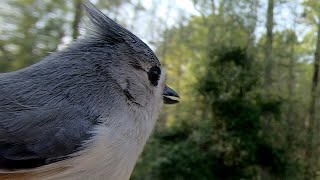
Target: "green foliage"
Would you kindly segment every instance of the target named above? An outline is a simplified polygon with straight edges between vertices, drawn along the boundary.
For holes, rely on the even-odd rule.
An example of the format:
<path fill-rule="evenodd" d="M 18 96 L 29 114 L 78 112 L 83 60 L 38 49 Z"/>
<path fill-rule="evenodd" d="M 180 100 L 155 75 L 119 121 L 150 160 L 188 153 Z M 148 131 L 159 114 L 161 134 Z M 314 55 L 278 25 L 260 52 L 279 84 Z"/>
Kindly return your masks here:
<path fill-rule="evenodd" d="M 1 11 L 1 21 L 6 29 L 2 28 L 3 32 L 1 39 L 1 45 L 0 61 L 2 65 L 2 70 L 9 71 L 21 68 L 31 64 L 37 61 L 42 57 L 48 54 L 48 53 L 56 50 L 62 39 L 66 35 L 65 30 L 62 25 L 67 22 L 65 18 L 67 11 L 64 1 L 50 1 L 28 0 L 22 1 L 14 0 L 6 3 L 11 9 L 6 11 Z"/>
<path fill-rule="evenodd" d="M 267 113 L 271 114 L 275 117 L 279 117 L 281 104 L 281 101 L 275 98 L 264 99 L 256 92 L 259 85 L 259 77 L 254 75 L 256 71 L 255 61 L 251 58 L 247 57 L 245 49 L 239 48 L 221 48 L 220 53 L 216 52 L 215 59 L 210 61 L 207 66 L 207 71 L 200 81 L 199 90 L 202 95 L 209 99 L 209 104 L 213 118 L 198 120 L 196 124 L 188 121 L 183 121 L 170 128 L 157 133 L 148 145 L 143 157 L 142 168 L 146 166 L 149 167 L 149 171 L 143 176 L 136 174 L 131 179 L 139 179 L 139 177 L 150 177 L 146 174 L 152 174 L 152 179 L 188 179 L 251 179 L 257 177 L 260 168 L 264 168 L 277 177 L 285 177 L 286 173 L 290 166 L 300 166 L 288 160 L 289 153 L 282 147 L 275 147 L 270 138 L 272 131 L 265 131 L 261 116 Z M 157 149 L 157 154 L 151 154 L 150 149 Z M 137 168 L 139 170 L 140 163 Z"/>
<path fill-rule="evenodd" d="M 269 97 L 264 97 L 261 82 L 263 64 L 260 58 L 263 50 L 253 53 L 253 49 L 260 50 L 259 44 L 251 49 L 247 49 L 246 41 L 241 40 L 243 31 L 236 29 L 229 29 L 225 32 L 220 32 L 219 27 L 215 27 L 215 34 L 211 42 L 204 35 L 208 32 L 199 19 L 193 18 L 190 23 L 182 28 L 187 30 L 172 29 L 172 42 L 167 57 L 179 52 L 180 59 L 195 58 L 192 62 L 180 60 L 178 63 L 175 58 L 171 63 L 187 65 L 191 64 L 186 78 L 177 74 L 172 75 L 169 70 L 169 77 L 174 76 L 184 83 L 188 91 L 196 89 L 200 98 L 195 101 L 187 96 L 183 95 L 184 100 L 177 113 L 183 113 L 187 116 L 181 116 L 168 126 L 159 130 L 147 146 L 134 172 L 132 179 L 184 179 L 256 179 L 260 177 L 261 171 L 265 171 L 275 178 L 281 178 L 299 179 L 302 175 L 302 164 L 300 160 L 292 157 L 293 153 L 288 147 L 284 137 L 287 131 L 281 131 L 282 127 L 287 127 L 283 114 L 287 96 L 275 92 Z M 296 42 L 296 35 L 289 31 L 278 36 L 277 43 L 283 43 L 281 48 L 277 57 L 287 57 L 283 54 L 291 52 L 289 48 L 285 47 L 286 44 Z M 197 81 L 191 82 L 182 80 L 190 78 L 190 76 L 196 77 Z M 271 122 L 265 122 L 264 115 L 271 116 Z M 188 33 L 191 28 L 194 32 L 188 36 L 182 36 L 183 33 Z M 212 21 L 218 21 L 221 17 L 216 15 Z M 203 112 L 199 114 L 195 113 L 200 107 Z M 230 41 L 237 42 L 230 45 Z M 187 107 L 194 107 L 190 111 Z M 195 48 L 196 52 L 190 54 Z M 288 86 L 282 86 L 283 90 Z M 203 42 L 208 42 L 205 46 Z"/>
<path fill-rule="evenodd" d="M 256 61 L 246 55 L 246 50 L 239 48 L 231 48 L 216 53 L 216 58 L 209 67 L 211 67 L 207 74 L 203 79 L 200 92 L 206 96 L 211 96 L 212 102 L 210 102 L 215 123 L 224 128 L 222 134 L 226 134 L 224 137 L 232 148 L 228 152 L 226 159 L 234 159 L 230 166 L 238 169 L 238 177 L 245 177 L 247 170 L 253 166 L 262 167 L 266 165 L 270 167 L 285 167 L 280 165 L 281 160 L 276 155 L 273 151 L 272 143 L 268 143 L 267 136 L 262 136 L 262 134 L 271 132 L 264 132 L 264 124 L 262 120 L 263 115 L 267 113 L 277 117 L 280 112 L 280 107 L 281 103 L 277 100 L 264 100 L 256 91 L 259 85 L 259 78 L 255 65 Z M 260 162 L 261 152 L 268 154 L 268 158 Z M 272 173 L 277 173 L 284 172 L 284 169 L 275 168 Z M 215 81 L 215 84 L 205 83 L 208 81 Z M 210 89 L 210 87 L 220 87 L 218 88 Z M 216 71 L 218 73 L 211 74 Z"/>
<path fill-rule="evenodd" d="M 202 94 L 206 95 L 211 94 L 206 98 L 210 98 L 213 102 L 225 99 L 230 97 L 237 96 L 243 96 L 245 92 L 251 91 L 253 87 L 257 86 L 259 81 L 258 71 L 258 67 L 254 65 L 252 59 L 246 57 L 246 53 L 244 49 L 238 48 L 231 49 L 227 47 L 221 47 L 221 49 L 214 52 L 213 60 L 210 61 L 207 67 L 209 67 L 205 76 L 200 82 L 199 90 Z M 216 54 L 220 52 L 220 54 Z"/>

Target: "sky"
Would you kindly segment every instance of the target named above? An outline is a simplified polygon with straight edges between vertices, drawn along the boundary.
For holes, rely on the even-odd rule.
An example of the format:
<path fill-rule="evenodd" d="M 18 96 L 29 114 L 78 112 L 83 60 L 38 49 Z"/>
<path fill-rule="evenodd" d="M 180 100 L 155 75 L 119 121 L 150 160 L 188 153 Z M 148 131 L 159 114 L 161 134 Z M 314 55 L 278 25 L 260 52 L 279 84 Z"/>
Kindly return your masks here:
<path fill-rule="evenodd" d="M 162 18 L 166 20 L 166 22 L 169 27 L 176 24 L 180 17 L 181 13 L 188 17 L 192 15 L 199 15 L 199 13 L 195 10 L 193 5 L 192 0 L 142 0 L 142 5 L 147 9 L 151 9 L 156 3 L 157 7 L 157 16 Z M 300 41 L 304 35 L 308 30 L 305 25 L 301 25 L 297 24 L 294 20 L 294 16 L 295 12 L 298 15 L 302 13 L 303 9 L 300 4 L 303 0 L 289 0 L 287 3 L 279 4 L 279 2 L 274 10 L 274 19 L 276 23 L 274 31 L 280 31 L 291 27 L 295 27 Z M 265 28 L 267 4 L 268 0 L 260 0 L 261 5 L 258 12 L 258 22 L 257 27 L 255 32 L 258 37 L 260 37 L 266 32 Z M 132 30 L 137 30 L 137 28 L 142 28 L 144 26 L 137 25 L 137 27 Z M 171 8 L 169 8 L 169 4 L 171 4 Z M 216 3 L 219 0 L 215 0 Z"/>
<path fill-rule="evenodd" d="M 136 15 L 131 6 L 126 6 L 122 7 L 120 15 L 121 16 L 118 20 L 122 21 L 121 24 L 126 24 L 128 28 L 132 31 L 139 37 L 147 42 L 151 47 L 153 41 L 158 41 L 161 36 L 161 32 L 165 27 L 169 28 L 179 23 L 182 16 L 187 19 L 193 15 L 197 16 L 199 13 L 195 9 L 192 0 L 141 0 L 142 5 L 146 11 L 142 11 Z M 303 8 L 300 4 L 303 0 L 289 0 L 288 3 L 282 4 L 277 4 L 277 5 L 274 11 L 274 16 L 276 24 L 274 31 L 280 31 L 287 28 L 293 27 L 296 29 L 299 39 L 301 40 L 306 32 L 310 29 L 304 25 L 300 25 L 294 22 L 294 13 L 299 14 L 303 13 Z M 257 27 L 255 32 L 258 38 L 262 36 L 265 32 L 266 13 L 267 5 L 267 0 L 259 0 L 261 5 L 258 12 L 258 22 Z M 71 41 L 71 37 L 66 37 L 66 44 Z M 149 13 L 153 13 L 157 17 L 156 19 Z M 139 0 L 131 0 L 134 2 L 139 2 Z M 93 3 L 97 0 L 91 0 Z M 216 4 L 219 0 L 215 0 Z"/>
<path fill-rule="evenodd" d="M 138 37 L 148 42 L 151 42 L 153 38 L 160 38 L 159 29 L 166 27 L 170 28 L 171 27 L 178 23 L 182 15 L 186 18 L 190 17 L 192 15 L 199 15 L 199 13 L 194 9 L 193 4 L 191 0 L 141 0 L 142 4 L 147 12 L 143 12 L 137 16 L 133 25 L 129 26 L 130 30 L 137 34 Z M 129 7 L 124 7 L 125 17 L 130 17 L 126 19 L 133 19 L 134 13 Z M 158 19 L 152 19 L 154 18 L 149 14 L 153 12 Z M 139 0 L 132 0 L 133 2 L 137 2 Z M 155 26 L 149 26 L 149 24 L 153 24 Z M 131 23 L 133 22 L 128 22 Z"/>

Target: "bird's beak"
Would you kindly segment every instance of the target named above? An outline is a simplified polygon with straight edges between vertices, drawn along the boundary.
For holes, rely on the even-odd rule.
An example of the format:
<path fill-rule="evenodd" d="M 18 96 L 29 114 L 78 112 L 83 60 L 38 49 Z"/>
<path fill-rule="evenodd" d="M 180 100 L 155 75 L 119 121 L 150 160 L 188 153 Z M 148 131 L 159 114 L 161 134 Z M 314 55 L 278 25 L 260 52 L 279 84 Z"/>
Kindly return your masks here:
<path fill-rule="evenodd" d="M 178 94 L 173 90 L 167 86 L 166 85 L 163 93 L 163 99 L 165 104 L 174 104 L 179 102 L 179 98 L 180 98 Z"/>

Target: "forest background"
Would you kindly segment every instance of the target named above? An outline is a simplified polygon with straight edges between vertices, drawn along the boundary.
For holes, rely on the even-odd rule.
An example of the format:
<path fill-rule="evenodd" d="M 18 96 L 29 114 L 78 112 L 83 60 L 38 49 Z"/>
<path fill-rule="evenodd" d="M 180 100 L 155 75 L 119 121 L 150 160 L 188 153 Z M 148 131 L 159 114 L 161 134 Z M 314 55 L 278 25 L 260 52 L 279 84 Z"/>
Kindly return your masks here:
<path fill-rule="evenodd" d="M 91 0 L 106 14 L 136 34 L 148 44 L 156 53 L 168 75 L 168 83 L 181 95 L 181 103 L 175 106 L 167 106 L 162 113 L 154 132 L 136 166 L 131 180 L 184 179 L 307 179 L 320 179 L 320 107 L 319 94 L 320 32 L 320 0 L 154 0 Z M 0 0 L 0 72 L 10 72 L 27 66 L 55 51 L 63 49 L 84 31 L 80 28 L 84 18 L 80 0 Z"/>

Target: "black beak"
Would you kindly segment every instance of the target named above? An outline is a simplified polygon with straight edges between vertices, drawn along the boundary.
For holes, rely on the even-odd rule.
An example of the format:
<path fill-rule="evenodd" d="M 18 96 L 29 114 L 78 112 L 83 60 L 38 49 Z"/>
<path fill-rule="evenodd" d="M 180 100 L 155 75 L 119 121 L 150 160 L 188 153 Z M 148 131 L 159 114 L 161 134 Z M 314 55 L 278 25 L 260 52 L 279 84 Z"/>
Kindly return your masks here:
<path fill-rule="evenodd" d="M 163 93 L 163 99 L 165 104 L 174 104 L 179 102 L 178 98 L 179 99 L 180 98 L 178 94 L 173 90 L 167 86 L 166 85 Z"/>

